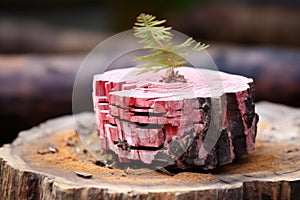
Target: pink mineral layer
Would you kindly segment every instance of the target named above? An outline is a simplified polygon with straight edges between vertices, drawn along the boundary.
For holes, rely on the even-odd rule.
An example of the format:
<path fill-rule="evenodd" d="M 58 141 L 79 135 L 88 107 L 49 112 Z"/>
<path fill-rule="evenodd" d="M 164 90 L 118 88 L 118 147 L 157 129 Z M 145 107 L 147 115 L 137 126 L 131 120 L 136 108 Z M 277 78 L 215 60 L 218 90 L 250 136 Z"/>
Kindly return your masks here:
<path fill-rule="evenodd" d="M 254 149 L 258 117 L 254 109 L 253 97 L 254 93 L 253 79 L 211 70 L 182 67 L 177 70 L 187 79 L 187 83 L 165 83 L 157 81 L 163 76 L 163 72 L 136 75 L 135 68 L 113 70 L 94 76 L 93 87 L 93 100 L 96 117 L 96 125 L 101 141 L 101 149 L 105 152 L 114 152 L 119 158 L 119 162 L 129 162 L 134 159 L 147 164 L 156 164 L 175 167 L 183 169 L 190 168 L 211 169 L 221 165 L 231 163 L 234 159 L 250 152 Z M 220 129 L 212 129 L 216 132 L 217 137 L 212 145 L 207 145 L 207 140 L 210 136 L 213 124 L 216 119 L 220 124 Z M 219 109 L 214 109 L 221 98 L 224 105 Z M 216 110 L 221 112 L 216 114 Z"/>

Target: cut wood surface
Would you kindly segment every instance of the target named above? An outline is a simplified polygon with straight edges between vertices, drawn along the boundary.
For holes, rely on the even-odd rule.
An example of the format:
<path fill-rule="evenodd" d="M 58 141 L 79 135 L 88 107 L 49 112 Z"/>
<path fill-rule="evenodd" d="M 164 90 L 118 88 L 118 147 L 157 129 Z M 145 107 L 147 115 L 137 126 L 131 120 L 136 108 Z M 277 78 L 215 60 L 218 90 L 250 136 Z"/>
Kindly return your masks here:
<path fill-rule="evenodd" d="M 51 120 L 29 130 L 21 132 L 18 138 L 11 144 L 3 146 L 0 150 L 0 189 L 1 199 L 203 199 L 300 199 L 300 160 L 299 156 L 300 146 L 300 110 L 280 105 L 263 102 L 256 105 L 257 111 L 261 119 L 258 125 L 258 135 L 255 149 L 251 154 L 241 157 L 233 163 L 208 172 L 198 171 L 177 171 L 172 174 L 159 172 L 147 169 L 118 169 L 107 166 L 97 166 L 103 163 L 95 162 L 93 157 L 87 152 L 76 134 L 73 116 L 66 116 Z M 83 113 L 76 116 L 77 122 L 89 121 L 86 128 L 92 129 L 94 113 Z M 96 138 L 94 129 L 92 134 Z"/>

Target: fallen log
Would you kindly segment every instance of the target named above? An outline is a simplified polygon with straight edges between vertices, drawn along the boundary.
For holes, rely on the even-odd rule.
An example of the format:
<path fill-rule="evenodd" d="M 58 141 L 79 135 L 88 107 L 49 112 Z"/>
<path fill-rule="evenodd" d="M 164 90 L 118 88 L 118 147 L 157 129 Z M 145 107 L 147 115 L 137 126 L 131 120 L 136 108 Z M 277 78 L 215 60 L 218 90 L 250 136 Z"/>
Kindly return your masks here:
<path fill-rule="evenodd" d="M 242 157 L 230 164 L 208 172 L 198 171 L 180 171 L 169 173 L 162 173 L 147 169 L 130 169 L 123 170 L 101 165 L 99 161 L 95 162 L 93 157 L 85 151 L 76 133 L 73 115 L 50 120 L 32 129 L 22 132 L 13 143 L 0 148 L 0 193 L 2 199 L 129 199 L 234 199 L 300 199 L 300 162 L 299 157 L 300 141 L 299 128 L 300 110 L 264 102 L 256 104 L 257 111 L 261 118 L 258 124 L 258 134 L 256 148 L 251 154 Z M 94 113 L 76 115 L 77 120 L 82 122 L 87 126 L 85 130 L 92 130 L 89 134 L 90 139 L 97 143 L 96 131 L 94 129 Z M 49 150 L 49 147 L 55 147 L 57 151 L 39 155 L 38 151 Z"/>
<path fill-rule="evenodd" d="M 203 4 L 192 6 L 181 15 L 174 15 L 174 18 L 170 17 L 170 23 L 173 24 L 175 29 L 201 39 L 201 40 L 210 39 L 214 41 L 223 41 L 226 43 L 230 42 L 239 44 L 252 45 L 279 46 L 293 46 L 297 48 L 300 44 L 298 37 L 300 31 L 298 19 L 300 15 L 297 6 L 293 6 L 286 4 L 280 4 L 280 0 L 275 3 L 257 4 L 253 2 L 248 4 L 230 3 L 216 2 L 203 5 Z M 282 33 L 282 30 L 290 30 L 290 33 Z M 230 27 L 227 26 L 223 24 L 230 24 Z"/>
<path fill-rule="evenodd" d="M 94 77 L 94 90 L 93 95 L 97 126 L 102 143 L 101 149 L 107 152 L 113 151 L 119 158 L 119 162 L 128 162 L 135 160 L 156 166 L 157 164 L 170 167 L 212 169 L 230 163 L 236 158 L 251 152 L 254 147 L 258 117 L 254 110 L 253 95 L 254 89 L 253 80 L 244 77 L 208 70 L 185 67 L 178 69 L 179 74 L 183 74 L 188 82 L 169 83 L 155 82 L 163 73 L 136 75 L 133 68 L 109 71 Z"/>

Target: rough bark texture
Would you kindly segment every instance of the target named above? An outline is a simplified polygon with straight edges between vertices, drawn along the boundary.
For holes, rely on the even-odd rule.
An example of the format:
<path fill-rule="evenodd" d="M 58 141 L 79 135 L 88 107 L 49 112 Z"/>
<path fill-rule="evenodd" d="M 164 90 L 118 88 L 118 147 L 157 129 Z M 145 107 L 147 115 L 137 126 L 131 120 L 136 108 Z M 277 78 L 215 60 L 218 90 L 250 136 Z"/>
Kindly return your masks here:
<path fill-rule="evenodd" d="M 179 182 L 170 182 L 169 176 L 163 174 L 150 176 L 149 174 L 121 176 L 115 173 L 110 176 L 119 176 L 118 179 L 111 180 L 106 178 L 100 178 L 84 179 L 76 176 L 71 169 L 70 163 L 54 164 L 60 161 L 55 159 L 68 147 L 65 145 L 59 148 L 59 152 L 53 156 L 53 163 L 47 163 L 46 155 L 35 156 L 36 152 L 32 152 L 36 146 L 47 146 L 53 137 L 57 137 L 62 131 L 74 129 L 73 116 L 63 117 L 49 121 L 30 130 L 22 132 L 12 144 L 3 146 L 0 150 L 0 189 L 1 199 L 120 199 L 240 199 L 300 199 L 300 162 L 299 157 L 300 141 L 299 128 L 300 110 L 267 103 L 257 104 L 257 110 L 261 117 L 259 125 L 258 141 L 260 145 L 258 150 L 244 158 L 240 158 L 238 162 L 222 167 L 215 171 L 211 171 L 212 179 L 187 181 L 202 173 L 196 172 L 179 172 L 175 177 L 181 174 L 186 178 Z M 82 114 L 76 117 L 79 120 L 85 117 L 94 118 L 93 114 Z M 92 174 L 102 173 L 103 167 L 95 168 Z M 167 180 L 161 183 L 150 182 L 158 178 Z M 76 170 L 84 160 L 79 160 L 75 166 Z M 135 181 L 129 180 L 133 176 Z M 260 156 L 262 160 L 256 160 Z M 285 119 L 281 118 L 284 114 Z"/>
<path fill-rule="evenodd" d="M 256 132 L 256 126 L 258 119 L 254 109 L 253 96 L 254 87 L 252 79 L 214 71 L 186 67 L 178 69 L 179 74 L 183 74 L 188 82 L 163 83 L 155 82 L 163 72 L 152 74 L 135 75 L 134 68 L 110 71 L 100 75 L 95 76 L 93 97 L 96 116 L 96 124 L 102 143 L 101 148 L 106 151 L 111 151 L 118 155 L 120 162 L 130 162 L 130 160 L 138 160 L 144 163 L 153 164 L 159 161 L 159 165 L 177 167 L 182 169 L 191 168 L 212 169 L 218 166 L 230 163 L 236 158 L 251 152 L 254 148 Z"/>

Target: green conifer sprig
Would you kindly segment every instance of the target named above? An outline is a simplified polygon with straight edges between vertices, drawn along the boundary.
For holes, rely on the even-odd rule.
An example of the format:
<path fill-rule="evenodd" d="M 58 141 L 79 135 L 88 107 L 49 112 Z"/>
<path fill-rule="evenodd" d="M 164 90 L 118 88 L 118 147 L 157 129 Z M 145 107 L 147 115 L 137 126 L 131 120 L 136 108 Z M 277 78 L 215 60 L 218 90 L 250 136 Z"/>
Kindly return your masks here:
<path fill-rule="evenodd" d="M 142 69 L 138 73 L 143 73 L 151 71 L 153 72 L 157 72 L 164 69 L 169 69 L 173 70 L 178 67 L 184 66 L 188 65 L 186 61 L 183 57 L 197 51 L 205 50 L 209 46 L 201 43 L 196 41 L 192 38 L 188 38 L 185 42 L 177 45 L 172 45 L 172 41 L 173 36 L 170 31 L 172 27 L 166 27 L 162 25 L 167 21 L 165 20 L 156 20 L 156 17 L 151 15 L 142 13 L 138 16 L 133 28 L 135 36 L 140 39 L 140 43 L 144 44 L 144 48 L 151 50 L 151 53 L 147 55 L 135 57 L 134 60 L 144 63 L 137 66 L 137 67 Z"/>

